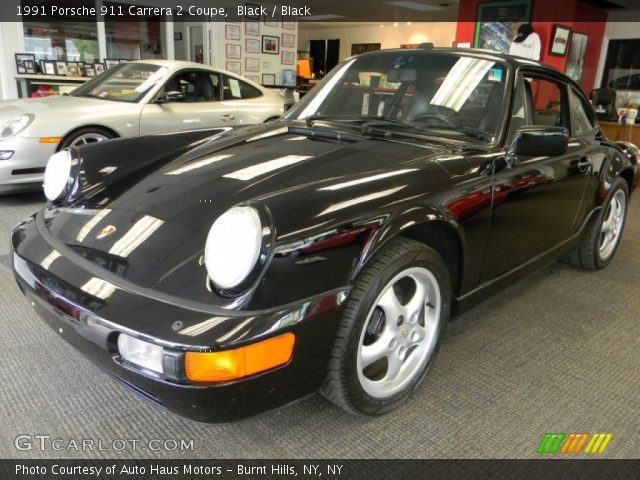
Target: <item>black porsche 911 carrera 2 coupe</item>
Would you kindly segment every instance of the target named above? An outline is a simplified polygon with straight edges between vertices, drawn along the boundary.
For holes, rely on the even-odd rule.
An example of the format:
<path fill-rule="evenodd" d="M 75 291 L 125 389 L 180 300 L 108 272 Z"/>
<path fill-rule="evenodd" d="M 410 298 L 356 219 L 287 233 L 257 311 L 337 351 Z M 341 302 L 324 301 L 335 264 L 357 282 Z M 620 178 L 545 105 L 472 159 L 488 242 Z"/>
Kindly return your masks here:
<path fill-rule="evenodd" d="M 48 163 L 44 187 L 48 205 L 16 226 L 11 239 L 13 268 L 21 289 L 46 323 L 124 385 L 170 411 L 204 422 L 230 421 L 272 409 L 319 390 L 331 401 L 352 413 L 382 414 L 402 404 L 419 385 L 432 364 L 450 314 L 466 308 L 533 270 L 560 257 L 581 268 L 602 269 L 612 260 L 620 241 L 637 170 L 638 151 L 634 145 L 610 142 L 600 131 L 591 105 L 575 83 L 551 68 L 508 56 L 468 50 L 422 49 L 373 52 L 343 61 L 281 121 L 265 125 L 118 140 L 57 152 Z"/>

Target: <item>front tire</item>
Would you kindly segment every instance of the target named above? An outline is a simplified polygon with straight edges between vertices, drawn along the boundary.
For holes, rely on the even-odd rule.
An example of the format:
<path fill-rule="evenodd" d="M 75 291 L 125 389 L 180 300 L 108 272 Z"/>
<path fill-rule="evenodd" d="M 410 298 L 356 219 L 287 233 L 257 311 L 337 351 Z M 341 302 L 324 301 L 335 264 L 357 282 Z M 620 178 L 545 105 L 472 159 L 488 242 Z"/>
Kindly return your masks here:
<path fill-rule="evenodd" d="M 618 178 L 610 190 L 596 219 L 590 226 L 584 242 L 575 250 L 566 256 L 566 261 L 575 266 L 592 270 L 602 269 L 608 265 L 617 251 L 625 225 L 629 194 L 628 184 L 624 179 Z"/>
<path fill-rule="evenodd" d="M 433 363 L 442 332 L 449 318 L 451 291 L 449 273 L 443 260 L 434 250 L 416 241 L 400 238 L 393 241 L 372 260 L 359 276 L 350 295 L 334 346 L 328 374 L 323 385 L 322 394 L 339 407 L 353 414 L 379 415 L 394 409 L 404 403 L 420 384 Z"/>
<path fill-rule="evenodd" d="M 90 127 L 77 130 L 69 135 L 61 142 L 60 147 L 61 150 L 67 148 L 74 147 L 78 147 L 83 145 L 95 143 L 114 138 L 114 135 L 106 130 L 96 127 Z"/>

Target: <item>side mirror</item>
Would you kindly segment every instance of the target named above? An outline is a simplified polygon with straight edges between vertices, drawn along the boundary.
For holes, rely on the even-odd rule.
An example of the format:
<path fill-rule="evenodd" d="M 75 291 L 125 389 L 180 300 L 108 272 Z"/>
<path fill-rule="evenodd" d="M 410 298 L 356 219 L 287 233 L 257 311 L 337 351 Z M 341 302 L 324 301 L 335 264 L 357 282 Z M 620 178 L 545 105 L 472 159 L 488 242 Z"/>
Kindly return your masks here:
<path fill-rule="evenodd" d="M 507 161 L 509 165 L 513 166 L 518 156 L 535 157 L 551 157 L 563 155 L 567 151 L 569 139 L 569 131 L 564 127 L 528 126 L 517 130 L 507 153 Z"/>
<path fill-rule="evenodd" d="M 165 103 L 183 101 L 187 98 L 185 96 L 182 92 L 176 91 L 169 91 L 160 95 L 156 98 L 154 103 L 160 104 Z"/>

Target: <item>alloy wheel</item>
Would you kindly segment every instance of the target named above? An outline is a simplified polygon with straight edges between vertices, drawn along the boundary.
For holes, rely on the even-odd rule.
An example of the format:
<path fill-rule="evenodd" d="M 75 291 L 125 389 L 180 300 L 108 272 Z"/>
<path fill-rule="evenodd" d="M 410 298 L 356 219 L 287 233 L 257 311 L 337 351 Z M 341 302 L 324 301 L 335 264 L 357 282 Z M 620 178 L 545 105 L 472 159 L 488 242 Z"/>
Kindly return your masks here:
<path fill-rule="evenodd" d="M 624 190 L 618 190 L 612 197 L 606 210 L 602 224 L 599 247 L 599 256 L 601 261 L 606 261 L 611 257 L 619 241 L 623 229 L 626 210 L 626 198 Z"/>

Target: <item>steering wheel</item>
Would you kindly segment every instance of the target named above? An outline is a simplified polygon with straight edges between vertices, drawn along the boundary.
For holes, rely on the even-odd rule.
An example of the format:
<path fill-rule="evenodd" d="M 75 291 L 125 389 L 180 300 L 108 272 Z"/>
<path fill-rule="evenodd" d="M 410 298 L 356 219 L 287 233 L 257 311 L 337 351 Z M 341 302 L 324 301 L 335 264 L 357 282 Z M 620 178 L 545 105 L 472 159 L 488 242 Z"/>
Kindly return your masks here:
<path fill-rule="evenodd" d="M 446 110 L 447 114 L 441 111 L 436 111 L 432 105 L 431 111 L 418 114 L 413 118 L 412 122 L 419 122 L 430 123 L 424 121 L 430 118 L 438 120 L 440 125 L 443 125 L 455 128 L 462 128 L 463 124 L 458 113 L 455 110 L 444 107 L 436 107 L 440 110 L 441 109 Z M 448 114 L 450 111 L 451 115 Z"/>

